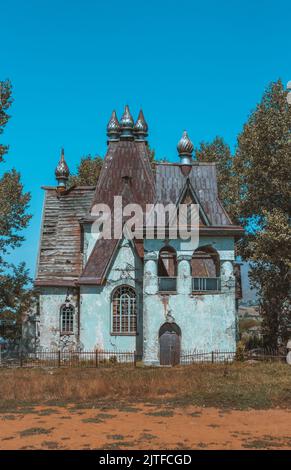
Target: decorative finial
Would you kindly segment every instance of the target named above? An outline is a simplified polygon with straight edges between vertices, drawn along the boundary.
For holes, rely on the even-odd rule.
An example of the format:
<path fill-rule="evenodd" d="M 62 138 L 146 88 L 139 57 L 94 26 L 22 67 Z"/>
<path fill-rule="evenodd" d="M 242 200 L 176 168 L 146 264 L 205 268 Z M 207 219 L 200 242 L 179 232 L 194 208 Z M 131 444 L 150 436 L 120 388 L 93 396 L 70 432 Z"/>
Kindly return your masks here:
<path fill-rule="evenodd" d="M 110 138 L 107 140 L 112 141 L 118 141 L 120 136 L 121 129 L 120 126 L 116 113 L 115 109 L 112 113 L 111 117 L 107 125 L 107 136 Z"/>
<path fill-rule="evenodd" d="M 179 155 L 181 159 L 181 164 L 188 165 L 186 164 L 191 164 L 192 155 L 194 147 L 186 131 L 184 131 L 182 137 L 178 143 L 177 148 Z"/>
<path fill-rule="evenodd" d="M 121 131 L 121 139 L 130 140 L 134 139 L 133 138 L 133 133 L 134 121 L 129 110 L 128 104 L 127 106 L 126 104 L 124 112 L 120 121 Z"/>
<path fill-rule="evenodd" d="M 140 110 L 137 120 L 134 127 L 134 133 L 136 137 L 136 140 L 141 141 L 145 141 L 148 134 L 148 126 L 145 120 L 144 115 L 142 110 Z"/>
<path fill-rule="evenodd" d="M 56 178 L 58 181 L 58 188 L 62 188 L 65 189 L 68 178 L 70 174 L 70 172 L 64 156 L 64 150 L 62 147 L 60 160 L 56 168 L 55 173 Z"/>

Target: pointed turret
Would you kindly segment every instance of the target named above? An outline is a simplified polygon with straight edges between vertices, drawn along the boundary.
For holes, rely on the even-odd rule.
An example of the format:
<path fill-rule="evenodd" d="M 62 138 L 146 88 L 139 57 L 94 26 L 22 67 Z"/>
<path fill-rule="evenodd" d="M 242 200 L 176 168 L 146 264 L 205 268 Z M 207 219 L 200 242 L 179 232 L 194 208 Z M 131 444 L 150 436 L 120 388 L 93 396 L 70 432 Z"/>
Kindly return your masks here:
<path fill-rule="evenodd" d="M 61 156 L 58 164 L 55 171 L 55 175 L 58 182 L 58 188 L 60 188 L 65 189 L 66 187 L 67 181 L 69 177 L 70 173 L 68 166 L 65 160 L 64 153 L 64 149 L 62 149 L 61 152 Z"/>
<path fill-rule="evenodd" d="M 177 148 L 179 155 L 181 159 L 181 164 L 186 165 L 187 165 L 191 164 L 192 160 L 192 155 L 194 147 L 192 142 L 189 137 L 186 131 L 184 131 L 182 137 L 178 143 Z"/>
<path fill-rule="evenodd" d="M 132 140 L 133 138 L 133 133 L 134 121 L 130 112 L 128 105 L 126 105 L 125 108 L 124 112 L 120 121 L 121 133 L 121 134 L 120 138 L 124 140 Z"/>
<path fill-rule="evenodd" d="M 108 141 L 118 141 L 120 137 L 121 129 L 117 116 L 115 109 L 112 113 L 111 117 L 107 125 L 107 131 Z"/>
<path fill-rule="evenodd" d="M 144 115 L 142 110 L 140 110 L 137 120 L 134 127 L 134 132 L 137 141 L 145 141 L 148 134 L 148 126 L 146 121 L 145 120 Z"/>

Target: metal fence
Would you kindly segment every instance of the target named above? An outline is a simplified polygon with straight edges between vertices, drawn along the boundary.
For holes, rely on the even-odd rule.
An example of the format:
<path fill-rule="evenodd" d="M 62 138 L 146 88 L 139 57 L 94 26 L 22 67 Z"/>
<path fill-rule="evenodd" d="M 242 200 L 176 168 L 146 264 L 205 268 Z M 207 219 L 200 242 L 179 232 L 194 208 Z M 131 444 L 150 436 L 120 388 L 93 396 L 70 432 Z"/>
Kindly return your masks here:
<path fill-rule="evenodd" d="M 258 349 L 251 351 L 245 351 L 239 354 L 238 352 L 230 351 L 213 351 L 209 352 L 201 351 L 182 351 L 180 358 L 180 364 L 184 365 L 198 363 L 225 363 L 232 362 L 236 360 L 241 361 L 246 361 L 250 360 L 255 361 L 263 361 L 268 362 L 272 361 L 282 362 L 286 362 L 286 356 L 283 352 L 278 350 L 262 349 Z"/>
<path fill-rule="evenodd" d="M 35 353 L 14 352 L 9 354 L 2 353 L 0 356 L 0 367 L 21 367 L 25 368 L 44 367 L 58 368 L 63 367 L 103 368 L 108 367 L 136 367 L 137 362 L 142 360 L 142 356 L 135 352 L 113 351 L 40 351 Z M 237 360 L 241 361 L 245 360 L 273 362 L 286 362 L 286 355 L 283 351 L 266 349 L 258 349 L 238 354 L 238 352 L 230 351 L 181 351 L 180 360 L 180 365 L 222 363 L 229 363 Z"/>
<path fill-rule="evenodd" d="M 0 366 L 9 367 L 24 367 L 28 368 L 39 367 L 77 367 L 94 368 L 116 366 L 128 366 L 135 367 L 138 357 L 136 352 L 112 351 L 41 351 L 34 353 L 27 353 L 19 352 L 8 355 L 2 354 Z"/>
<path fill-rule="evenodd" d="M 219 351 L 203 352 L 183 351 L 180 357 L 180 362 L 182 365 L 198 363 L 208 363 L 229 362 L 233 362 L 236 358 L 236 352 L 230 351 Z"/>

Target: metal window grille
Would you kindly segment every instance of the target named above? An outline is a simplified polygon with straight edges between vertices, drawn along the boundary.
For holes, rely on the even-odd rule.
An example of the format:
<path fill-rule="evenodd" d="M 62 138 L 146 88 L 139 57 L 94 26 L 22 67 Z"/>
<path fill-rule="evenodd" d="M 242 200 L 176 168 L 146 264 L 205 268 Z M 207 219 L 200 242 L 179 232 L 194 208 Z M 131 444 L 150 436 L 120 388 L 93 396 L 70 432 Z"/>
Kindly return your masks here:
<path fill-rule="evenodd" d="M 134 289 L 130 287 L 126 286 L 122 286 L 115 290 L 112 301 L 112 332 L 117 334 L 124 333 L 136 333 L 137 318 L 136 309 L 136 294 Z"/>
<path fill-rule="evenodd" d="M 68 334 L 73 333 L 73 329 L 74 323 L 73 319 L 74 315 L 74 309 L 73 305 L 69 304 L 71 305 L 63 305 L 61 308 L 61 319 L 60 317 L 61 323 L 61 333 L 64 334 Z"/>

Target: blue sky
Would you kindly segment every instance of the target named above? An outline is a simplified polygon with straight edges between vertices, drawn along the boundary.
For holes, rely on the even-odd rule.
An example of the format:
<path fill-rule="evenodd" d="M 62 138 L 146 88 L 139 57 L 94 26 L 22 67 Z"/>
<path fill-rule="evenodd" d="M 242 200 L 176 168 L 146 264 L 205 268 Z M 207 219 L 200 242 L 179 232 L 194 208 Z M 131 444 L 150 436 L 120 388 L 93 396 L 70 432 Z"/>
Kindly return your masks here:
<path fill-rule="evenodd" d="M 65 0 L 33 1 L 0 0 L 1 30 L 0 79 L 10 78 L 14 88 L 14 103 L 10 113 L 12 117 L 1 139 L 11 147 L 5 163 L 0 166 L 0 173 L 13 166 L 21 172 L 24 186 L 32 195 L 30 210 L 34 215 L 29 228 L 25 233 L 26 243 L 12 256 L 15 262 L 25 260 L 33 276 L 37 251 L 43 195 L 40 185 L 54 185 L 54 172 L 61 146 L 65 147 L 66 159 L 73 172 L 81 156 L 90 153 L 104 156 L 106 149 L 105 127 L 112 109 L 116 109 L 119 116 L 127 102 L 135 117 L 141 105 L 149 125 L 149 140 L 158 158 L 176 159 L 176 144 L 185 128 L 195 144 L 221 135 L 233 148 L 238 133 L 269 82 L 281 77 L 284 83 L 291 79 L 291 32 L 291 1 L 247 0 L 198 1 L 194 0 L 136 2 L 132 1 Z"/>

